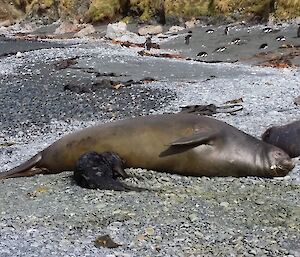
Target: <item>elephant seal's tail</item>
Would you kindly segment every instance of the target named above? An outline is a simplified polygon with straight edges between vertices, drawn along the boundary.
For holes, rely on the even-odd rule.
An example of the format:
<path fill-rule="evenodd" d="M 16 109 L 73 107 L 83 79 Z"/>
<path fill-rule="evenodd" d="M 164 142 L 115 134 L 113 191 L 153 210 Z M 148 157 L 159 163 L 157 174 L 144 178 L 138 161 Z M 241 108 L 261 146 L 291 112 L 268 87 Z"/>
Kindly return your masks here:
<path fill-rule="evenodd" d="M 39 153 L 38 154 L 34 156 L 30 159 L 18 166 L 10 170 L 4 172 L 0 172 L 0 180 L 10 178 L 17 177 L 32 176 L 36 174 L 42 173 L 43 169 L 39 168 L 38 167 L 39 162 L 42 160 L 42 155 L 43 154 Z"/>

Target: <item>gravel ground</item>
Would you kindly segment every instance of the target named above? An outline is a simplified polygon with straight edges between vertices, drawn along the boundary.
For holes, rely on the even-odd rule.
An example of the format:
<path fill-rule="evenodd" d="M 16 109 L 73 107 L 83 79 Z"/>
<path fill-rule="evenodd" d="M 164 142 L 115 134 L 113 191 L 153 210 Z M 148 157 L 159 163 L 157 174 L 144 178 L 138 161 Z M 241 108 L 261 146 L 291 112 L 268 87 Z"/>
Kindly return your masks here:
<path fill-rule="evenodd" d="M 0 256 L 132 256 L 300 256 L 300 162 L 295 158 L 296 167 L 287 177 L 275 179 L 245 178 L 200 178 L 179 176 L 138 169 L 127 169 L 134 178 L 126 179 L 126 183 L 136 186 L 150 188 L 148 192 L 119 192 L 82 189 L 74 184 L 70 173 L 4 180 L 0 182 Z M 111 46 L 101 41 L 82 41 L 67 41 L 66 47 L 42 49 L 25 53 L 19 58 L 14 55 L 0 59 L 0 145 L 0 165 L 2 171 L 17 165 L 66 133 L 100 122 L 152 113 L 176 112 L 184 105 L 213 103 L 220 106 L 226 101 L 242 97 L 244 109 L 235 116 L 220 113 L 217 117 L 257 137 L 270 125 L 287 123 L 299 118 L 299 107 L 293 105 L 293 99 L 300 94 L 300 69 L 274 69 L 251 66 L 239 63 L 233 64 L 207 64 L 190 61 L 144 57 L 137 56 L 138 49 L 125 49 L 119 46 Z M 64 90 L 64 86 L 71 83 L 87 85 L 97 80 L 96 72 L 114 72 L 120 75 L 117 79 L 141 79 L 149 76 L 155 78 L 156 82 L 122 88 L 118 90 L 103 88 L 95 93 L 78 94 Z M 112 249 L 94 247 L 94 240 L 105 233 L 122 246 Z M 78 64 L 60 71 L 54 69 L 54 65 L 58 60 L 79 56 Z M 93 68 L 95 73 L 86 72 L 86 68 Z"/>

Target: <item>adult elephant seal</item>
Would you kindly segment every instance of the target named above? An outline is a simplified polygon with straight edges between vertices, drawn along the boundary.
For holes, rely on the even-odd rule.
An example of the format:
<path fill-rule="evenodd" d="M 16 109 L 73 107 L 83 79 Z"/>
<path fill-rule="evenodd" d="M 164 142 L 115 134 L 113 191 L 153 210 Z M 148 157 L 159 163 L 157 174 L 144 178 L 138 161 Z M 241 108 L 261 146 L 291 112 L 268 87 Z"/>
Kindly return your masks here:
<path fill-rule="evenodd" d="M 293 162 L 283 150 L 259 140 L 223 122 L 212 118 L 187 114 L 164 114 L 166 115 L 147 116 L 117 121 L 87 128 L 63 137 L 21 165 L 0 175 L 4 178 L 20 176 L 28 176 L 40 173 L 57 173 L 68 170 L 74 170 L 75 163 L 82 154 L 89 151 L 103 152 L 108 151 L 118 154 L 125 162 L 125 167 L 142 168 L 185 175 L 200 176 L 251 176 L 268 177 L 285 176 L 294 166 Z"/>
<path fill-rule="evenodd" d="M 294 158 L 300 156 L 300 121 L 296 121 L 282 126 L 277 126 L 271 127 L 266 130 L 262 136 L 262 140 L 268 143 L 276 146 L 282 149 L 287 153 L 288 153 L 291 158 Z"/>

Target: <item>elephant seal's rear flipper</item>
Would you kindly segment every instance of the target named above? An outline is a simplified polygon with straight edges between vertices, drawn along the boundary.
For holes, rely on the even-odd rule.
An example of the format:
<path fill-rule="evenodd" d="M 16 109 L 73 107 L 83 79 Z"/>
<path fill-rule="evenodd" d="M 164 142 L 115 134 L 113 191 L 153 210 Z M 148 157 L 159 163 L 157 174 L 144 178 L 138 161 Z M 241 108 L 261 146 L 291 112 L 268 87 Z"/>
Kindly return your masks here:
<path fill-rule="evenodd" d="M 39 153 L 24 163 L 12 169 L 5 172 L 1 172 L 0 175 L 0 180 L 3 179 L 16 177 L 31 176 L 42 173 L 43 171 L 44 170 L 37 167 L 37 166 L 39 162 L 40 162 L 42 158 L 42 154 L 40 153 Z"/>
<path fill-rule="evenodd" d="M 184 152 L 190 149 L 203 144 L 211 144 L 211 141 L 215 139 L 219 134 L 219 132 L 209 131 L 202 131 L 204 132 L 200 132 L 190 135 L 191 136 L 182 137 L 171 143 L 168 149 L 160 153 L 159 157 L 162 157 L 179 153 Z"/>

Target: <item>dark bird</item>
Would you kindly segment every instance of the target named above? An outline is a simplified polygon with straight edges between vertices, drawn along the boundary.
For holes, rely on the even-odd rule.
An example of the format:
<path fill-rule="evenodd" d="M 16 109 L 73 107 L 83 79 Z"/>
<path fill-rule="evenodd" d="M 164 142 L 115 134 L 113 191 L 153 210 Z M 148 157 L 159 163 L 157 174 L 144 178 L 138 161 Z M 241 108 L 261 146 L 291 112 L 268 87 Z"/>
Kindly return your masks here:
<path fill-rule="evenodd" d="M 214 51 L 215 52 L 222 52 L 226 50 L 226 47 L 223 46 L 223 47 L 216 48 Z"/>
<path fill-rule="evenodd" d="M 209 29 L 205 31 L 207 32 L 206 33 L 210 34 L 214 32 L 214 30 L 213 29 Z"/>
<path fill-rule="evenodd" d="M 145 45 L 146 50 L 150 51 L 148 50 L 150 50 L 152 45 L 152 41 L 151 36 L 150 36 L 146 38 Z"/>
<path fill-rule="evenodd" d="M 231 43 L 232 44 L 237 44 L 238 45 L 241 41 L 241 39 L 240 38 L 236 38 L 232 40 Z"/>
<path fill-rule="evenodd" d="M 268 45 L 266 43 L 262 43 L 264 44 L 260 45 L 259 49 L 264 49 L 268 48 Z"/>
<path fill-rule="evenodd" d="M 300 35 L 300 24 L 297 31 L 297 36 L 299 39 Z"/>
<path fill-rule="evenodd" d="M 268 27 L 267 27 L 263 29 L 263 32 L 266 33 L 270 33 L 274 30 L 272 28 Z"/>
<path fill-rule="evenodd" d="M 275 40 L 280 41 L 285 41 L 286 40 L 284 36 L 279 36 L 275 38 L 277 39 Z"/>
<path fill-rule="evenodd" d="M 229 33 L 229 28 L 230 27 L 226 26 L 224 32 L 225 35 L 228 35 Z"/>
<path fill-rule="evenodd" d="M 190 39 L 192 36 L 193 35 L 189 34 L 185 36 L 185 44 L 188 45 L 189 45 Z"/>
<path fill-rule="evenodd" d="M 200 52 L 196 55 L 199 57 L 206 57 L 209 55 L 205 52 L 203 51 L 201 52 Z"/>

